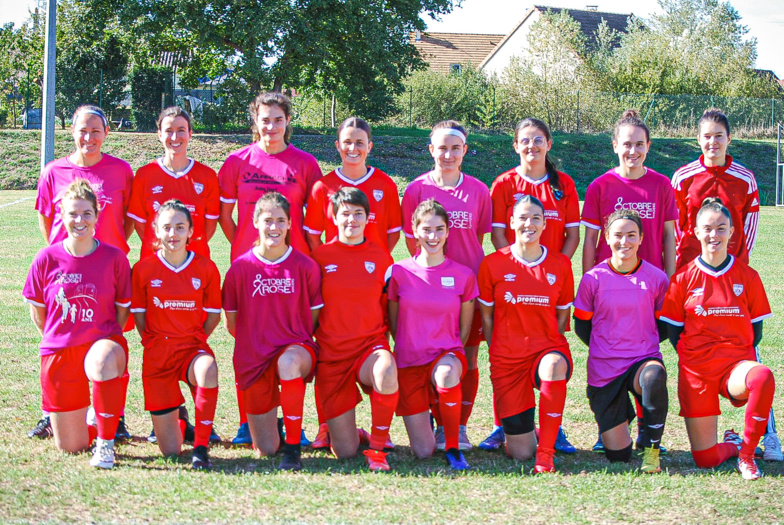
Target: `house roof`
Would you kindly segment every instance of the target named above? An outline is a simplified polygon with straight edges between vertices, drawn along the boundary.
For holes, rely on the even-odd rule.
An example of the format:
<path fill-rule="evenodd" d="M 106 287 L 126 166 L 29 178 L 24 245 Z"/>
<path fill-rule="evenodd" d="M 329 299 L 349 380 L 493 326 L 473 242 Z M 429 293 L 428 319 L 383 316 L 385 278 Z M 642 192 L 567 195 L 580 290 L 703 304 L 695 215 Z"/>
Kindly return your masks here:
<path fill-rule="evenodd" d="M 452 64 L 466 65 L 471 63 L 477 66 L 490 54 L 499 42 L 503 39 L 504 35 L 496 34 L 436 33 L 421 33 L 420 39 L 416 40 L 416 35 L 412 33 L 411 42 L 418 50 L 425 61 L 429 63 L 431 69 L 440 72 L 450 72 Z"/>

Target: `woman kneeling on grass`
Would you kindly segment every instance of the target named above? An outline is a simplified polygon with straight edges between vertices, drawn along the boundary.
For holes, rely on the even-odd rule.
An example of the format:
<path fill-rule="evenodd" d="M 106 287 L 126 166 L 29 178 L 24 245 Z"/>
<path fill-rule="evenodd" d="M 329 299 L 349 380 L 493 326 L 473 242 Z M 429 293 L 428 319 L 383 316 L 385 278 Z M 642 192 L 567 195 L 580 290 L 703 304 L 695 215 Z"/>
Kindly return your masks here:
<path fill-rule="evenodd" d="M 331 197 L 338 234 L 337 238 L 314 249 L 313 256 L 321 269 L 324 306 L 315 335 L 319 346 L 319 357 L 316 375 L 316 399 L 320 414 L 327 422 L 332 450 L 338 458 L 355 456 L 362 437 L 367 437 L 366 431 L 357 431 L 355 408 L 362 398 L 357 383 L 370 398 L 372 424 L 368 449 L 364 453 L 371 471 L 390 471 L 384 450 L 389 444 L 389 429 L 398 401 L 397 367 L 389 347 L 385 314 L 385 273 L 394 261 L 384 248 L 365 238 L 364 232 L 368 223 L 369 199 L 359 188 L 343 187 Z"/>
<path fill-rule="evenodd" d="M 659 448 L 668 410 L 667 379 L 659 344 L 667 330 L 658 328 L 655 313 L 661 309 L 669 283 L 665 273 L 636 255 L 643 238 L 642 222 L 637 211 L 621 209 L 610 215 L 604 228 L 606 241 L 613 255 L 585 273 L 580 283 L 575 301 L 575 332 L 589 348 L 587 367 L 587 395 L 601 434 L 607 459 L 612 462 L 630 460 L 632 451 L 629 423 L 634 420 L 635 411 L 626 392 L 631 393 L 641 406 L 644 414 L 646 444 L 643 449 L 642 471 L 648 473 L 660 472 Z"/>
<path fill-rule="evenodd" d="M 285 430 L 284 457 L 279 466 L 280 470 L 301 470 L 300 438 L 306 382 L 312 381 L 318 350 L 312 336 L 322 306 L 320 270 L 316 262 L 288 245 L 291 225 L 289 202 L 279 193 L 271 192 L 262 196 L 255 205 L 253 220 L 259 235 L 259 243 L 233 262 L 224 280 L 223 299 L 227 330 L 235 337 L 234 358 L 235 377 L 246 407 L 253 446 L 262 455 L 274 455 L 280 446 L 276 407 L 281 406 Z"/>
<path fill-rule="evenodd" d="M 701 245 L 701 255 L 677 271 L 670 284 L 660 318 L 670 324 L 669 337 L 679 356 L 678 395 L 695 462 L 699 468 L 712 468 L 733 457 L 738 457 L 738 467 L 744 479 L 753 480 L 762 476 L 754 459 L 755 448 L 765 431 L 775 391 L 775 380 L 769 368 L 755 361 L 755 346 L 761 342 L 763 319 L 773 316 L 759 275 L 745 263 L 728 254 L 728 244 L 734 230 L 730 212 L 717 198 L 707 198 L 697 215 L 695 234 Z M 743 439 L 733 430 L 725 430 L 723 443 L 716 443 L 720 394 L 737 407 L 746 405 Z"/>
<path fill-rule="evenodd" d="M 571 263 L 565 255 L 550 251 L 538 242 L 546 225 L 544 207 L 537 198 L 525 194 L 514 206 L 510 226 L 515 232 L 515 243 L 487 256 L 482 263 L 479 274 L 480 304 L 485 336 L 489 346 L 490 373 L 496 410 L 504 429 L 507 453 L 517 460 L 528 460 L 536 453 L 534 473 L 554 472 L 554 449 L 565 403 L 567 382 L 572 370 L 572 359 L 567 341 L 564 336 L 574 295 L 574 287 Z M 538 446 L 534 425 L 535 402 L 534 387 L 540 390 Z"/>
<path fill-rule="evenodd" d="M 208 449 L 218 394 L 218 371 L 213 352 L 207 344 L 207 339 L 220 321 L 220 274 L 215 264 L 209 259 L 189 250 L 189 241 L 195 231 L 189 209 L 180 200 L 169 200 L 161 206 L 152 224 L 161 249 L 136 264 L 133 271 L 133 298 L 131 307 L 144 349 L 142 375 L 145 397 L 145 410 L 150 411 L 158 446 L 163 454 L 179 454 L 183 443 L 185 421 L 179 419 L 178 408 L 185 402 L 179 387 L 180 380 L 191 388 L 195 406 L 195 432 L 192 464 L 197 470 L 210 468 Z"/>
<path fill-rule="evenodd" d="M 474 313 L 474 300 L 478 294 L 475 275 L 471 269 L 446 257 L 444 251 L 449 231 L 449 218 L 444 207 L 431 198 L 419 204 L 413 212 L 412 221 L 414 238 L 419 246 L 419 254 L 390 266 L 388 290 L 389 328 L 395 340 L 395 355 L 397 360 L 400 391 L 397 414 L 403 417 L 413 452 L 421 459 L 431 456 L 437 444 L 430 425 L 430 405 L 437 403 L 443 423 L 447 463 L 456 471 L 470 468 L 459 448 L 459 435 L 462 400 L 461 379 L 467 368 L 464 347 L 470 332 Z"/>
<path fill-rule="evenodd" d="M 97 436 L 97 440 L 90 465 L 101 468 L 112 468 L 114 464 L 114 438 L 120 415 L 124 406 L 129 376 L 127 370 L 128 346 L 122 335 L 122 327 L 128 319 L 131 296 L 130 266 L 123 252 L 95 239 L 95 229 L 98 218 L 98 200 L 87 180 L 78 179 L 67 187 L 61 201 L 63 225 L 67 233 L 66 239 L 52 244 L 39 252 L 33 262 L 22 293 L 31 310 L 32 320 L 43 336 L 40 347 L 43 408 L 50 412 L 56 445 L 60 450 L 73 453 L 86 450 Z M 95 415 L 95 426 L 85 423 L 91 396 L 90 381 Z"/>

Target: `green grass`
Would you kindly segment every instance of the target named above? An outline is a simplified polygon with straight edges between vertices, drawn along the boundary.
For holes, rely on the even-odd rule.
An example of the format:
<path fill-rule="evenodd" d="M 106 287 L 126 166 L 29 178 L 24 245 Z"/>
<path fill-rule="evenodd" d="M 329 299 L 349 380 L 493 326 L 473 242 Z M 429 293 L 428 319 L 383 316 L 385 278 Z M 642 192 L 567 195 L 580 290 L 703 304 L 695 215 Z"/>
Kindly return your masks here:
<path fill-rule="evenodd" d="M 37 231 L 31 191 L 0 191 L 0 206 L 22 199 L 28 200 L 0 208 L 0 357 L 2 368 L 0 388 L 0 522 L 273 522 L 531 522 L 535 523 L 572 522 L 782 522 L 783 464 L 763 463 L 765 477 L 756 483 L 744 482 L 730 461 L 715 470 L 697 470 L 692 462 L 682 419 L 678 417 L 674 352 L 667 343 L 662 347 L 670 374 L 670 413 L 662 443 L 671 451 L 663 460 L 664 473 L 648 477 L 635 472 L 641 461 L 635 457 L 629 465 L 611 465 L 589 450 L 596 438 L 596 427 L 585 396 L 585 347 L 569 332 L 576 370 L 570 383 L 563 425 L 579 451 L 575 456 L 558 456 L 556 476 L 530 476 L 532 462 L 517 464 L 500 453 L 473 451 L 466 454 L 475 470 L 463 475 L 450 474 L 440 454 L 429 460 L 416 460 L 410 452 L 402 420 L 394 419 L 391 432 L 397 447 L 389 459 L 395 471 L 384 476 L 367 473 L 362 458 L 338 461 L 325 452 L 304 452 L 302 473 L 278 473 L 274 468 L 280 458 L 258 459 L 248 448 L 213 447 L 213 472 L 194 472 L 189 468 L 190 446 L 179 458 L 162 458 L 157 448 L 144 440 L 152 425 L 143 409 L 140 342 L 137 334 L 129 334 L 131 379 L 127 405 L 127 421 L 136 439 L 118 446 L 117 468 L 107 472 L 88 467 L 88 454 L 69 456 L 57 452 L 52 441 L 29 440 L 25 433 L 39 417 L 38 336 L 21 301 L 20 291 L 32 257 L 44 244 Z M 784 226 L 784 210 L 764 207 L 760 224 L 760 241 L 751 262 L 760 271 L 776 316 L 766 323 L 761 353 L 781 382 L 784 377 L 784 262 L 776 238 Z M 221 325 L 210 340 L 220 367 L 220 391 L 215 426 L 225 440 L 236 432 L 237 419 L 231 360 L 232 340 Z M 467 430 L 476 444 L 491 430 L 491 408 L 486 345 L 480 349 L 481 384 L 475 410 Z M 723 401 L 719 429 L 743 427 L 743 412 Z M 214 258 L 223 273 L 228 267 L 228 244 L 219 232 L 212 243 Z M 305 427 L 311 438 L 317 426 L 311 386 L 305 412 Z M 359 405 L 358 422 L 369 427 L 368 402 Z M 139 240 L 133 237 L 132 260 L 138 256 Z M 784 423 L 779 395 L 773 406 Z M 396 260 L 404 256 L 402 244 L 395 252 Z"/>
<path fill-rule="evenodd" d="M 427 150 L 429 131 L 419 129 L 381 128 L 374 131 L 374 149 L 369 162 L 390 174 L 403 189 L 406 183 L 432 167 L 432 160 Z M 592 180 L 617 164 L 617 156 L 612 152 L 610 135 L 596 135 L 559 133 L 554 135 L 552 155 L 560 169 L 573 177 L 582 197 L 587 186 Z M 0 130 L 0 158 L 4 159 L 0 175 L 0 189 L 35 189 L 40 167 L 40 131 Z M 513 150 L 511 135 L 472 133 L 469 137 L 469 151 L 463 166 L 464 171 L 489 184 L 501 173 L 517 165 L 520 160 Z M 774 140 L 733 140 L 729 152 L 756 174 L 763 204 L 772 205 L 775 201 L 776 144 Z M 134 133 L 110 133 L 103 150 L 128 161 L 135 170 L 162 154 L 162 147 L 154 134 Z M 681 166 L 697 158 L 700 152 L 695 138 L 654 138 L 646 165 L 668 176 Z M 251 143 L 249 135 L 200 135 L 194 135 L 188 153 L 194 158 L 218 170 L 230 151 Z M 339 157 L 334 147 L 334 134 L 321 135 L 315 130 L 303 130 L 303 134 L 295 135 L 292 143 L 317 157 L 325 174 L 339 165 Z M 68 132 L 57 130 L 55 157 L 65 156 L 72 151 L 72 138 Z"/>

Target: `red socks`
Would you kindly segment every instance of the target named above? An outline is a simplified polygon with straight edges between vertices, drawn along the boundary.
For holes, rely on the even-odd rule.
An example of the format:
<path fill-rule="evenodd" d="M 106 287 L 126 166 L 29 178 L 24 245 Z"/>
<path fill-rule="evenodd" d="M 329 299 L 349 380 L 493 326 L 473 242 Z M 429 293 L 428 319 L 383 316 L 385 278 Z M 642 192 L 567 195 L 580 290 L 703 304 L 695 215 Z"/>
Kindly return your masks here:
<path fill-rule="evenodd" d="M 115 435 L 120 415 L 124 407 L 129 376 L 126 372 L 124 376 L 105 381 L 96 381 L 92 382 L 92 394 L 98 432 L 98 437 L 105 440 L 113 440 Z"/>
<path fill-rule="evenodd" d="M 286 444 L 296 445 L 300 443 L 304 400 L 306 389 L 305 383 L 302 377 L 289 380 L 280 380 L 280 386 L 281 390 L 280 399 L 280 405 L 282 410 L 285 429 L 285 440 Z"/>
<path fill-rule="evenodd" d="M 466 425 L 472 412 L 479 385 L 479 369 L 468 369 L 465 373 L 461 381 L 462 389 L 462 404 L 460 420 L 460 425 Z"/>
<path fill-rule="evenodd" d="M 240 425 L 247 424 L 247 414 L 245 408 L 245 402 L 243 393 L 240 391 L 238 383 L 235 383 L 235 388 L 237 396 L 237 403 L 240 417 L 239 420 Z"/>
<path fill-rule="evenodd" d="M 695 463 L 698 468 L 712 468 L 719 465 L 728 459 L 738 456 L 738 450 L 737 446 L 731 443 L 727 443 L 721 442 L 708 449 L 699 451 L 692 451 L 692 455 Z"/>
<path fill-rule="evenodd" d="M 456 386 L 449 388 L 436 387 L 441 418 L 443 422 L 445 441 L 445 450 L 459 449 L 459 430 L 461 410 L 462 387 L 459 382 Z"/>
<path fill-rule="evenodd" d="M 373 390 L 370 396 L 371 411 L 372 419 L 372 425 L 369 445 L 371 449 L 378 450 L 383 450 L 389 438 L 389 430 L 399 398 L 399 392 L 395 392 L 391 394 L 382 394 Z"/>
<path fill-rule="evenodd" d="M 195 407 L 195 419 L 194 424 L 195 428 L 194 447 L 203 446 L 208 447 L 217 403 L 218 391 L 218 387 L 210 388 L 196 386 L 194 399 Z"/>
<path fill-rule="evenodd" d="M 562 419 L 562 415 L 565 403 L 567 389 L 566 386 L 567 382 L 565 379 L 556 381 L 541 381 L 540 389 L 539 408 L 539 422 L 540 430 L 538 447 L 545 449 L 553 450 Z"/>
<path fill-rule="evenodd" d="M 747 373 L 745 381 L 749 393 L 745 413 L 745 423 L 743 435 L 743 441 L 740 450 L 740 457 L 753 457 L 755 448 L 761 437 L 765 432 L 775 390 L 775 381 L 771 371 L 766 366 L 755 366 Z"/>
<path fill-rule="evenodd" d="M 502 423 L 499 417 L 498 416 L 496 409 L 496 404 L 495 397 L 493 394 L 492 399 L 493 415 L 494 427 L 502 427 Z"/>

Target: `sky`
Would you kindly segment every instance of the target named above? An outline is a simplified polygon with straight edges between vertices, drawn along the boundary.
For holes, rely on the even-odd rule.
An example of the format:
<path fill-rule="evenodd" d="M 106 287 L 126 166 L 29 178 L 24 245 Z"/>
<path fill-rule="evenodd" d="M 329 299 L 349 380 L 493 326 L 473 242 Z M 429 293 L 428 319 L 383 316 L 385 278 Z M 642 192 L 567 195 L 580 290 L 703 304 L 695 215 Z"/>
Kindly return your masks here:
<path fill-rule="evenodd" d="M 733 0 L 732 4 L 738 11 L 742 18 L 741 22 L 749 28 L 748 37 L 757 37 L 757 57 L 756 68 L 773 70 L 779 78 L 784 78 L 784 16 L 784 8 L 781 0 Z M 436 32 L 453 32 L 499 34 L 506 34 L 521 20 L 527 7 L 531 5 L 520 0 L 463 0 L 461 6 L 439 21 L 427 20 L 429 30 Z M 585 0 L 581 1 L 569 0 L 540 0 L 535 5 L 546 5 L 576 9 L 584 9 L 586 5 L 597 5 L 600 11 L 623 13 L 631 12 L 644 19 L 654 12 L 658 7 L 656 0 Z M 37 0 L 0 0 L 0 26 L 10 21 L 20 25 L 28 16 L 28 10 L 33 8 L 37 4 Z"/>

